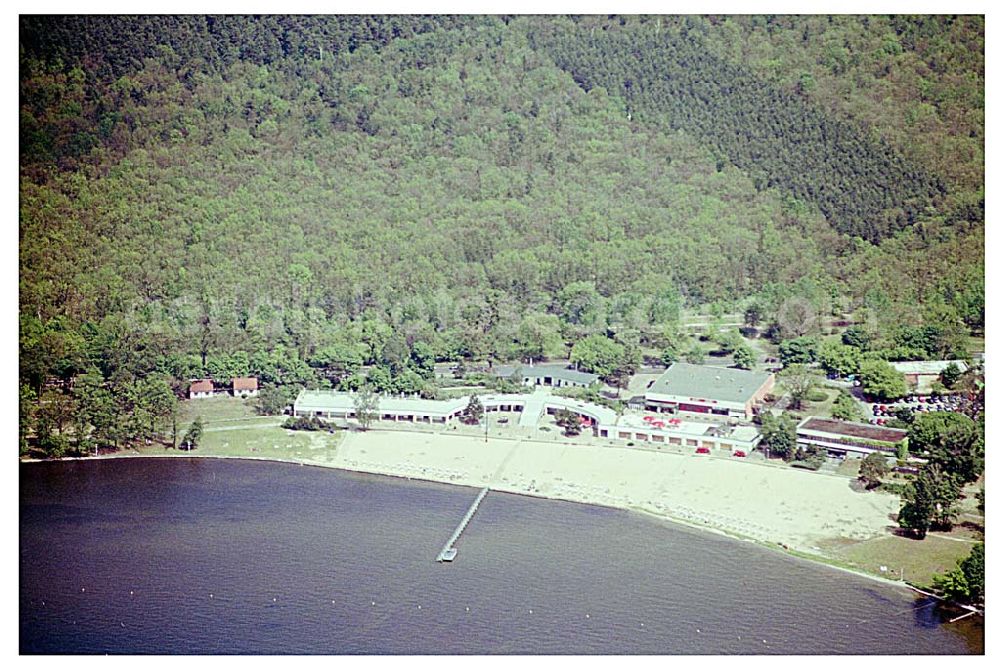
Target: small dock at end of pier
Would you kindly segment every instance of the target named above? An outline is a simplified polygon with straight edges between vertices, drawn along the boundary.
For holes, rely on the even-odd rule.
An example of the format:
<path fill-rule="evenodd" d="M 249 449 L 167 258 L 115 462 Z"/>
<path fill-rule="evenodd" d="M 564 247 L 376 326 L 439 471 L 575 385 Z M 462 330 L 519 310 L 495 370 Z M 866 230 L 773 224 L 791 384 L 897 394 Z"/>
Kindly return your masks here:
<path fill-rule="evenodd" d="M 442 549 L 437 558 L 437 562 L 450 562 L 454 560 L 457 555 L 457 550 L 454 545 L 462 534 L 469 523 L 485 497 L 489 491 L 488 487 L 482 489 Z"/>

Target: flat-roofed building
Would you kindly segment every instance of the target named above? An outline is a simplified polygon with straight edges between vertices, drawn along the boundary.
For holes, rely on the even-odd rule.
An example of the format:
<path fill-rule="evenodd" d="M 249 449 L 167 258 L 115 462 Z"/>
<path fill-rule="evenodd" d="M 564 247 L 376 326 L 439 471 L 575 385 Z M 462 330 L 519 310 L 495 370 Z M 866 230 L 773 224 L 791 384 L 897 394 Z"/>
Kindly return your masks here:
<path fill-rule="evenodd" d="M 684 420 L 679 418 L 645 416 L 635 412 L 627 412 L 619 417 L 614 425 L 606 429 L 601 425 L 598 436 L 606 436 L 613 440 L 642 448 L 651 446 L 668 448 L 672 445 L 683 450 L 696 451 L 700 448 L 706 448 L 715 453 L 748 455 L 759 442 L 760 434 L 757 428 L 747 425 L 734 426 Z"/>
<path fill-rule="evenodd" d="M 895 458 L 898 444 L 907 437 L 907 430 L 814 417 L 810 417 L 797 426 L 797 443 L 801 449 L 811 444 L 848 457 L 858 458 L 877 452 Z"/>
<path fill-rule="evenodd" d="M 695 451 L 703 447 L 714 453 L 746 455 L 756 446 L 760 436 L 758 429 L 748 425 L 717 424 L 654 416 L 633 411 L 621 415 L 605 406 L 541 392 L 520 394 L 487 394 L 479 396 L 487 419 L 503 417 L 508 413 L 512 422 L 521 427 L 534 428 L 540 426 L 545 415 L 553 415 L 562 410 L 567 410 L 579 416 L 582 425 L 597 437 L 642 448 L 656 448 Z M 378 423 L 416 423 L 444 426 L 458 419 L 468 404 L 469 397 L 462 397 L 445 400 L 381 396 L 378 403 L 376 419 Z M 294 416 L 311 416 L 342 421 L 355 420 L 354 393 L 304 390 L 297 397 L 293 410 Z"/>
<path fill-rule="evenodd" d="M 596 433 L 599 425 L 613 424 L 617 416 L 614 410 L 592 403 L 537 392 L 522 394 L 487 394 L 478 396 L 485 413 L 509 413 L 517 415 L 517 425 L 534 428 L 544 414 L 553 414 L 561 409 L 569 410 L 584 419 Z M 461 397 L 444 400 L 430 400 L 418 398 L 380 396 L 377 409 L 379 421 L 437 424 L 447 424 L 458 418 L 468 405 L 469 397 Z M 353 393 L 330 391 L 316 391 L 302 390 L 293 405 L 293 416 L 314 416 L 330 419 L 356 419 Z"/>
<path fill-rule="evenodd" d="M 595 374 L 576 370 L 560 364 L 534 364 L 532 365 L 520 365 L 500 366 L 495 370 L 496 376 L 505 377 L 520 376 L 523 385 L 533 385 L 559 387 L 587 387 L 600 379 Z"/>
<path fill-rule="evenodd" d="M 968 364 L 961 360 L 932 360 L 930 361 L 911 361 L 891 363 L 892 367 L 903 374 L 907 382 L 913 391 L 930 391 L 930 386 L 939 379 L 941 372 L 952 363 L 963 373 L 968 370 Z"/>
<path fill-rule="evenodd" d="M 648 411 L 692 414 L 749 420 L 773 389 L 775 381 L 774 374 L 727 368 L 681 363 L 674 363 L 645 391 L 645 404 Z"/>

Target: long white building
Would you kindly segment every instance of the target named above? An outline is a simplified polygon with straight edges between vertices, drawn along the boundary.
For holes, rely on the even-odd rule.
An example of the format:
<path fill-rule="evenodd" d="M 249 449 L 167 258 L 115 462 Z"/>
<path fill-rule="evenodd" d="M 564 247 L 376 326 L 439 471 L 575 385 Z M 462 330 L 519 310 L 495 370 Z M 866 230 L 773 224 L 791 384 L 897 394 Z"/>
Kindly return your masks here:
<path fill-rule="evenodd" d="M 478 396 L 486 412 L 500 414 L 507 413 L 515 426 L 537 428 L 543 415 L 566 409 L 578 415 L 595 436 L 634 446 L 659 446 L 672 445 L 690 449 L 707 448 L 712 451 L 750 453 L 759 438 L 758 430 L 749 426 L 736 426 L 645 416 L 641 413 L 630 412 L 620 415 L 610 408 L 595 404 L 540 392 L 520 394 L 487 394 Z M 468 404 L 469 397 L 462 397 L 445 400 L 381 396 L 377 408 L 377 421 L 394 423 L 405 422 L 444 426 L 458 419 Z M 294 403 L 293 414 L 297 416 L 313 416 L 345 422 L 356 420 L 354 393 L 326 391 L 302 391 Z"/>

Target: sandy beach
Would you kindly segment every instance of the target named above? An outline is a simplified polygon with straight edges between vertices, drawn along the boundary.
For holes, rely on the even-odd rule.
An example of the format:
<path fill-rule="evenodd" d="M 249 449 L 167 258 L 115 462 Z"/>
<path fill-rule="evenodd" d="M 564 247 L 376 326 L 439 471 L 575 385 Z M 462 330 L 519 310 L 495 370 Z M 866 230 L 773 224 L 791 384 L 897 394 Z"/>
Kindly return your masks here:
<path fill-rule="evenodd" d="M 347 434 L 329 466 L 346 469 L 472 486 L 551 498 L 641 510 L 651 514 L 764 542 L 782 544 L 797 550 L 822 554 L 822 542 L 834 539 L 862 540 L 882 535 L 894 525 L 889 516 L 898 510 L 899 500 L 894 495 L 852 492 L 848 479 L 718 457 L 553 442 L 492 439 L 486 444 L 482 438 L 446 434 L 375 431 Z"/>

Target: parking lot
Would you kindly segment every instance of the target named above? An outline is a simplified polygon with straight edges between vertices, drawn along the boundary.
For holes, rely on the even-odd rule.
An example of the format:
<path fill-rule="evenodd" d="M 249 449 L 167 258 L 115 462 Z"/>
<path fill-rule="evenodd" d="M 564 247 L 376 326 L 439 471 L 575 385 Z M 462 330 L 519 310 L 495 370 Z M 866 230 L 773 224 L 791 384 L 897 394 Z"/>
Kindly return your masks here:
<path fill-rule="evenodd" d="M 959 395 L 946 395 L 942 396 L 911 396 L 889 403 L 870 403 L 871 415 L 869 419 L 870 423 L 877 425 L 883 425 L 895 416 L 898 411 L 903 409 L 911 411 L 916 414 L 946 411 L 959 411 L 965 406 L 969 399 L 965 396 Z"/>

